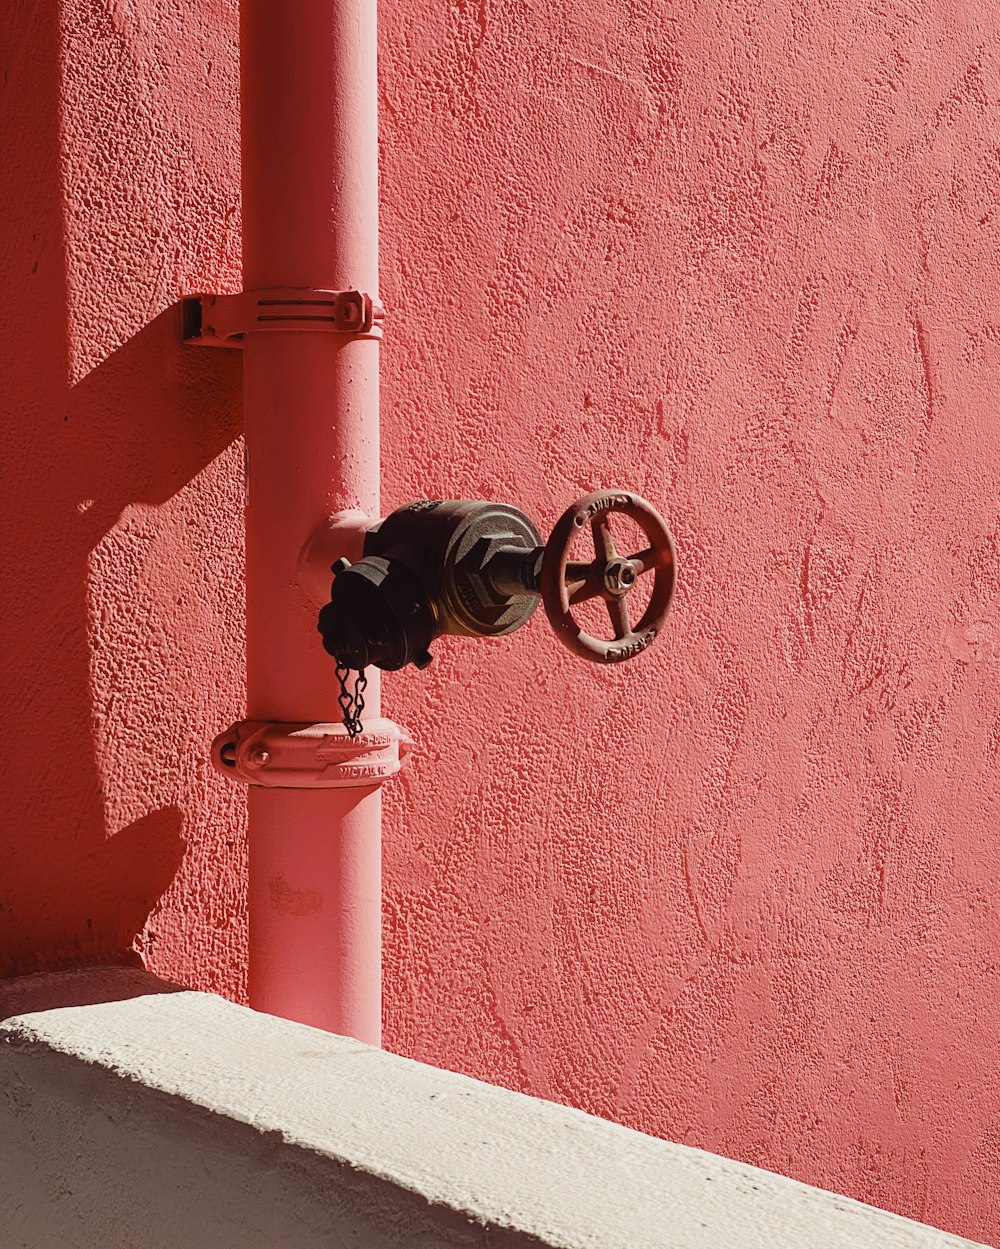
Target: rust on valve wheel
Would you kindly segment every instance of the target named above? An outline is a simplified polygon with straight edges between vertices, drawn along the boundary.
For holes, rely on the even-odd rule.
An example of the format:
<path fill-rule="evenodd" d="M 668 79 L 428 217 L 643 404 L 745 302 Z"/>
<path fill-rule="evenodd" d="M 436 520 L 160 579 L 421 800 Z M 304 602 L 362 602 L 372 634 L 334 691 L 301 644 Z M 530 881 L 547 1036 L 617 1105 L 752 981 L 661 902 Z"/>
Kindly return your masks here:
<path fill-rule="evenodd" d="M 598 491 L 579 500 L 562 515 L 545 546 L 538 583 L 546 614 L 558 636 L 571 651 L 599 664 L 627 661 L 644 651 L 655 639 L 674 595 L 677 563 L 674 541 L 662 517 L 645 499 L 624 490 Z M 572 606 L 598 596 L 605 601 L 615 638 L 599 638 L 583 631 L 572 616 Z M 631 519 L 646 535 L 649 545 L 643 550 L 627 557 L 617 555 L 608 519 L 611 513 L 619 513 Z M 649 573 L 653 575 L 652 593 L 642 617 L 632 625 L 627 599 L 639 578 Z M 573 540 L 589 523 L 593 535 L 595 558 L 591 563 L 570 560 Z"/>

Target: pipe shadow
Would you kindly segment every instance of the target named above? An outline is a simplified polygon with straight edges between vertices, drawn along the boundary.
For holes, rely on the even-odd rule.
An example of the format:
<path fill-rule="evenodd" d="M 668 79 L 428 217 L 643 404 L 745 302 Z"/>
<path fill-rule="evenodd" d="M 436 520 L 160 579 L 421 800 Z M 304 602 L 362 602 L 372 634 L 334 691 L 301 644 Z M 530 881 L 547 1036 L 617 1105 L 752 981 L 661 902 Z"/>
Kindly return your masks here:
<path fill-rule="evenodd" d="M 0 286 L 8 316 L 0 342 L 0 381 L 5 442 L 1 500 L 4 599 L 0 638 L 7 785 L 0 831 L 0 977 L 94 961 L 122 961 L 179 867 L 184 853 L 184 815 L 169 802 L 138 817 L 120 832 L 109 829 L 95 746 L 89 578 L 92 552 L 131 503 L 162 504 L 200 473 L 240 432 L 238 353 L 199 352 L 182 347 L 179 303 L 169 307 L 75 384 L 70 383 L 66 232 L 59 126 L 62 91 L 58 2 L 46 0 L 34 5 L 7 5 L 2 18 L 5 192 L 0 202 Z M 112 683 L 122 677 L 121 717 L 133 714 L 126 674 L 111 673 Z"/>

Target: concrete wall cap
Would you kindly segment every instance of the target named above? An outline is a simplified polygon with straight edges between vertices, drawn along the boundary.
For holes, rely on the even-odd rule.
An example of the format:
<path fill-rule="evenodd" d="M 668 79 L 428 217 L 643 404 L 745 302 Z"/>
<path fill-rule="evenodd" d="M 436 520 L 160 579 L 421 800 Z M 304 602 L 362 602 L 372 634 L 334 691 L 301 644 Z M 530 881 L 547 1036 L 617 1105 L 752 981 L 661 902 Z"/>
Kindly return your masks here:
<path fill-rule="evenodd" d="M 18 1245 L 236 1246 L 389 1245 L 429 1243 L 558 1246 L 562 1249 L 947 1249 L 973 1243 L 830 1193 L 699 1150 L 656 1139 L 575 1110 L 433 1068 L 327 1033 L 247 1010 L 212 995 L 179 990 L 138 972 L 89 972 L 59 979 L 35 977 L 0 991 L 0 1017 L 31 1002 L 94 1001 L 13 1014 L 0 1025 L 0 1161 L 0 1216 Z M 100 1000 L 117 990 L 126 1000 Z"/>

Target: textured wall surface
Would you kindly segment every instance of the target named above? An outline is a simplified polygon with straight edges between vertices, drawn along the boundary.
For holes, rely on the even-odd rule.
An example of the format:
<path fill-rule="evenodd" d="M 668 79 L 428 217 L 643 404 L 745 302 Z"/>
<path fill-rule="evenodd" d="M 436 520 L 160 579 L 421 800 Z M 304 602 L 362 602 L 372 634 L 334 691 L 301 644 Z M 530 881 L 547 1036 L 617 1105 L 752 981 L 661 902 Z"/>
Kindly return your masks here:
<path fill-rule="evenodd" d="M 978 1239 L 998 1239 L 1000 920 L 994 896 L 1000 804 L 1000 514 L 998 510 L 1000 335 L 995 279 L 1000 202 L 998 21 L 987 0 L 740 0 L 382 1 L 382 70 L 385 503 L 425 496 L 496 498 L 524 506 L 546 529 L 573 498 L 596 486 L 629 485 L 662 506 L 679 538 L 683 582 L 671 624 L 655 651 L 619 671 L 586 667 L 561 649 L 540 617 L 511 640 L 439 643 L 434 668 L 385 680 L 385 707 L 424 743 L 416 768 L 386 793 L 386 1029 L 390 1048 L 835 1189 Z M 45 0 L 8 9 L 2 55 L 8 178 L 2 198 L 6 560 L 13 563 L 2 657 L 14 768 L 0 862 L 0 953 L 7 971 L 138 949 L 157 972 L 240 996 L 243 952 L 241 799 L 208 773 L 207 741 L 241 709 L 239 361 L 180 349 L 173 303 L 182 291 L 239 285 L 234 10 L 201 0 Z"/>
<path fill-rule="evenodd" d="M 7 743 L 8 793 L 0 823 L 0 975 L 90 958 L 115 958 L 132 945 L 202 985 L 239 991 L 244 945 L 242 820 L 235 799 L 211 774 L 205 745 L 242 694 L 242 454 L 233 444 L 240 431 L 239 358 L 182 349 L 177 296 L 210 284 L 239 286 L 237 50 L 235 13 L 212 3 L 42 1 L 4 6 L 1 42 L 5 176 L 0 202 L 4 331 L 0 343 L 3 435 L 4 599 L 0 644 Z"/>

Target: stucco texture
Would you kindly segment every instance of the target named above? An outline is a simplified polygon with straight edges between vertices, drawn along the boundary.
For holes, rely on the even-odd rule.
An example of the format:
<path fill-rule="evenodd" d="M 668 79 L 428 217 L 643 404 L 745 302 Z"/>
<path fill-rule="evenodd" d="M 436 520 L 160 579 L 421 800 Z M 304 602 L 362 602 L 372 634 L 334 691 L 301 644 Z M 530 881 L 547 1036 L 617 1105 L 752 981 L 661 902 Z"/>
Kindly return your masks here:
<path fill-rule="evenodd" d="M 998 507 L 1000 332 L 997 310 L 999 21 L 988 2 L 775 0 L 381 2 L 385 506 L 424 496 L 493 498 L 524 507 L 546 531 L 571 500 L 601 485 L 631 487 L 663 508 L 679 541 L 681 590 L 663 639 L 636 663 L 602 670 L 564 652 L 539 615 L 512 639 L 439 642 L 432 669 L 385 679 L 384 707 L 422 743 L 414 768 L 386 789 L 386 1038 L 389 1048 L 818 1184 L 980 1240 L 1000 1238 L 996 1177 L 1000 1156 L 1000 920 L 994 895 L 1000 803 L 1000 513 Z M 240 363 L 234 354 L 181 349 L 175 300 L 187 290 L 239 288 L 238 134 L 235 8 L 202 0 L 44 0 L 6 9 L 2 58 L 8 174 L 2 199 L 7 600 L 3 648 L 9 779 L 0 883 L 0 962 L 5 973 L 136 952 L 158 973 L 241 997 L 245 956 L 243 798 L 208 769 L 208 741 L 242 711 Z"/>

